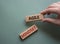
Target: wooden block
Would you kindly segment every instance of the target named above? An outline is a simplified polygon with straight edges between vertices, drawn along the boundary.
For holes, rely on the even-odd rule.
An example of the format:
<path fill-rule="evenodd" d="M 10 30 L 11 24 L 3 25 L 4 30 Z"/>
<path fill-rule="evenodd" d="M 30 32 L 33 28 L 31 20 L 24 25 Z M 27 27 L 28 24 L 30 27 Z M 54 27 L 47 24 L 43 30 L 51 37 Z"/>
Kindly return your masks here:
<path fill-rule="evenodd" d="M 42 14 L 34 14 L 36 15 L 26 16 L 26 20 L 25 18 L 26 22 L 28 22 L 40 20 L 44 18 Z"/>
<path fill-rule="evenodd" d="M 26 38 L 33 33 L 38 30 L 38 29 L 36 25 L 33 25 L 26 30 L 20 34 L 20 37 L 22 40 Z"/>

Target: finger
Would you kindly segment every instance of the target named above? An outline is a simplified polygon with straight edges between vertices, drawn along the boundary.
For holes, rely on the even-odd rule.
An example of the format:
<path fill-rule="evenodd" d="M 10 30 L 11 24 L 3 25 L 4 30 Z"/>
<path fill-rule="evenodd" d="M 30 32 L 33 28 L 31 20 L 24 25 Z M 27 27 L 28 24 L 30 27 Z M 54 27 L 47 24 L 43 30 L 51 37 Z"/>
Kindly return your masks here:
<path fill-rule="evenodd" d="M 60 6 L 59 4 L 55 3 L 51 4 L 53 5 L 48 6 L 48 8 L 52 8 Z"/>
<path fill-rule="evenodd" d="M 60 7 L 60 5 L 52 5 L 48 6 L 48 8 L 55 8 Z"/>
<path fill-rule="evenodd" d="M 52 5 L 59 5 L 57 3 L 53 3 Z"/>
<path fill-rule="evenodd" d="M 53 8 L 58 7 L 54 5 L 50 5 L 50 6 L 47 7 L 49 8 Z"/>
<path fill-rule="evenodd" d="M 57 2 L 57 4 L 60 4 L 60 2 Z"/>
<path fill-rule="evenodd" d="M 46 22 L 52 23 L 60 25 L 60 19 L 55 19 L 49 18 L 45 18 L 41 21 Z"/>
<path fill-rule="evenodd" d="M 41 14 L 45 15 L 47 13 L 46 10 L 44 10 L 40 12 Z"/>
<path fill-rule="evenodd" d="M 40 12 L 40 13 L 46 15 L 44 14 L 52 13 L 56 13 L 58 9 L 56 8 L 50 8 L 46 9 Z"/>

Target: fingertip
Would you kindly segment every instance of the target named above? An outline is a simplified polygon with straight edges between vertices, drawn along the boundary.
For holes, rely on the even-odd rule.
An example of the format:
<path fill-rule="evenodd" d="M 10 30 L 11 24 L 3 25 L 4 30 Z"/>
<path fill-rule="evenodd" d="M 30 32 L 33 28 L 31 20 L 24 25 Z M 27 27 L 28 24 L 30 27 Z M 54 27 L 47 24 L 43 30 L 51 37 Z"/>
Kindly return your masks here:
<path fill-rule="evenodd" d="M 44 10 L 40 12 L 41 14 L 45 15 L 46 14 L 45 10 Z"/>
<path fill-rule="evenodd" d="M 45 22 L 45 18 L 44 18 L 40 21 Z"/>
<path fill-rule="evenodd" d="M 43 14 L 43 11 L 39 12 L 42 14 Z"/>
<path fill-rule="evenodd" d="M 56 19 L 49 18 L 45 18 L 41 21 L 51 23 L 55 23 L 56 21 Z"/>
<path fill-rule="evenodd" d="M 43 21 L 41 22 L 50 22 L 50 18 L 45 18 L 41 20 Z"/>

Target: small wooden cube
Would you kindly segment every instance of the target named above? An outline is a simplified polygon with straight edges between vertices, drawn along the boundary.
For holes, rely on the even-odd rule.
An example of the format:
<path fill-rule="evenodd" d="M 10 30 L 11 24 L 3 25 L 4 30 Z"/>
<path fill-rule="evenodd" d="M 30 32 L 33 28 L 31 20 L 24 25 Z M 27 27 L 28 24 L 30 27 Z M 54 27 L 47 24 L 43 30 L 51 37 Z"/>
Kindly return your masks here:
<path fill-rule="evenodd" d="M 23 40 L 33 33 L 37 31 L 38 29 L 36 25 L 33 25 L 30 27 L 19 35 L 22 40 Z"/>
<path fill-rule="evenodd" d="M 26 22 L 28 22 L 34 21 L 41 20 L 44 18 L 42 14 L 34 14 L 36 15 L 26 16 L 26 20 L 25 18 Z"/>

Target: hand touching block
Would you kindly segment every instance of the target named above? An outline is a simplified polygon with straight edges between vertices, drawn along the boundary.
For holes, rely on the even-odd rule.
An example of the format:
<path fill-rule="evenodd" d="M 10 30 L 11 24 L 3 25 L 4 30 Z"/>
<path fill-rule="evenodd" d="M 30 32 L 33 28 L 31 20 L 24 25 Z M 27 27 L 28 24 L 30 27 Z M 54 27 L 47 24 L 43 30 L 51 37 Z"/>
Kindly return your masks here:
<path fill-rule="evenodd" d="M 44 18 L 42 14 L 34 14 L 36 15 L 26 16 L 26 20 L 25 18 L 26 22 L 28 22 L 40 20 Z"/>

